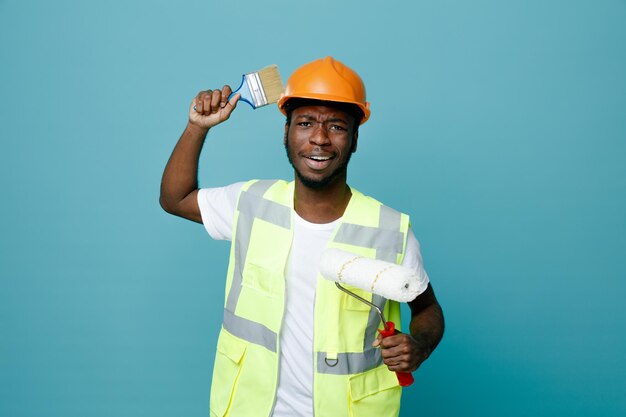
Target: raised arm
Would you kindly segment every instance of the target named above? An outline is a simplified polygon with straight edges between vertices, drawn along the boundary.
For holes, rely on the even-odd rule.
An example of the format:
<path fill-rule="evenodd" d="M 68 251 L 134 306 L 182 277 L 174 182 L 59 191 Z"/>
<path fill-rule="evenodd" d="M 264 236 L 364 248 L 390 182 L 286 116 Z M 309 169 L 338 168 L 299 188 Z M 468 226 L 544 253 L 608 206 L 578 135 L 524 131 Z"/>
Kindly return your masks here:
<path fill-rule="evenodd" d="M 190 104 L 188 123 L 173 151 L 167 163 L 162 177 L 159 202 L 162 208 L 168 213 L 200 223 L 202 222 L 200 211 L 197 201 L 198 185 L 197 177 L 199 156 L 208 132 L 213 127 L 227 120 L 234 109 L 240 96 L 236 93 L 229 101 L 228 98 L 232 91 L 227 84 L 220 90 L 209 90 L 200 92 Z"/>

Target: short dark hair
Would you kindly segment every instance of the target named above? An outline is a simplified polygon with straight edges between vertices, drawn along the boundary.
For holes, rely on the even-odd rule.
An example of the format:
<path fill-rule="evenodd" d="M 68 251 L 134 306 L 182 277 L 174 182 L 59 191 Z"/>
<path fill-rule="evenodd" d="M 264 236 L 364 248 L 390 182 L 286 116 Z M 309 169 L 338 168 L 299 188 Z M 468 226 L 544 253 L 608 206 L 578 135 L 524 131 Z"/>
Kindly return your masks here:
<path fill-rule="evenodd" d="M 363 111 L 356 105 L 351 103 L 337 102 L 303 98 L 290 98 L 284 105 L 284 109 L 286 113 L 286 124 L 290 126 L 292 112 L 299 107 L 310 106 L 317 106 L 319 105 L 334 108 L 348 114 L 354 118 L 354 132 L 358 130 L 360 123 L 364 116 Z"/>

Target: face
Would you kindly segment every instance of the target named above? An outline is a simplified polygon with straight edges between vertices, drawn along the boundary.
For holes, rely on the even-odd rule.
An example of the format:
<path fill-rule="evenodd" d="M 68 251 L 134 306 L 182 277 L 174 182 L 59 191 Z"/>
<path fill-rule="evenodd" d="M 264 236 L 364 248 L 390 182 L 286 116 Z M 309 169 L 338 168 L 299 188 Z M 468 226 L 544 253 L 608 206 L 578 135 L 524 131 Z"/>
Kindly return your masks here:
<path fill-rule="evenodd" d="M 356 151 L 357 135 L 354 130 L 354 118 L 347 113 L 330 107 L 322 106 L 303 106 L 292 111 L 290 124 L 285 126 L 285 137 L 284 141 L 289 160 L 293 167 L 300 182 L 307 187 L 313 189 L 322 189 L 338 181 L 346 181 L 347 167 L 351 154 Z"/>

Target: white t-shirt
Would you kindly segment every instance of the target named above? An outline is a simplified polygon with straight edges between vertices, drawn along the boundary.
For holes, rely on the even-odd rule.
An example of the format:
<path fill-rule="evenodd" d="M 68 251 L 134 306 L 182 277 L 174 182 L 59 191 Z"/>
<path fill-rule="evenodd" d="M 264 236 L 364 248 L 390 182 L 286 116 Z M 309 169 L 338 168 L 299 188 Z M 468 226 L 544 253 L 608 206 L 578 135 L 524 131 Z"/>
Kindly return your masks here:
<path fill-rule="evenodd" d="M 319 264 L 322 253 L 341 219 L 325 224 L 317 224 L 306 221 L 294 212 L 294 235 L 286 269 L 286 292 L 285 309 L 279 342 L 280 350 L 279 378 L 273 417 L 313 417 L 313 355 L 314 303 Z M 211 237 L 217 240 L 232 240 L 232 224 L 238 195 L 244 183 L 240 182 L 225 187 L 201 189 L 198 194 L 198 201 L 204 226 Z M 423 267 L 419 244 L 409 228 L 406 251 L 402 265 L 416 270 L 428 283 L 428 277 Z"/>

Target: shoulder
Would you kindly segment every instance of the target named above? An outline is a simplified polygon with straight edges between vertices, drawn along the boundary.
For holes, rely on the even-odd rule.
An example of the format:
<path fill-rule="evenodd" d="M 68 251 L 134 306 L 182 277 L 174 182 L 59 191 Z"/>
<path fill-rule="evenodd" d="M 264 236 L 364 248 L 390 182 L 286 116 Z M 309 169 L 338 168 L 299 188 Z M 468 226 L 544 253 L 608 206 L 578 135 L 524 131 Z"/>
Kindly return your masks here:
<path fill-rule="evenodd" d="M 270 200 L 291 207 L 293 204 L 293 197 L 294 183 L 279 179 L 265 180 L 267 179 L 257 179 L 246 182 L 242 188 L 242 191 L 254 198 L 262 198 L 266 200 Z"/>
<path fill-rule="evenodd" d="M 202 206 L 223 202 L 232 205 L 237 199 L 241 191 L 246 184 L 246 182 L 237 182 L 221 187 L 201 188 L 198 192 L 198 203 Z"/>
<path fill-rule="evenodd" d="M 247 192 L 261 196 L 265 195 L 269 190 L 273 190 L 280 189 L 285 187 L 289 184 L 287 181 L 280 179 L 253 179 L 241 184 L 243 184 L 242 190 Z"/>
<path fill-rule="evenodd" d="M 354 205 L 362 212 L 367 211 L 371 213 L 378 213 L 379 217 L 379 227 L 396 229 L 400 224 L 402 229 L 407 230 L 410 222 L 408 214 L 404 213 L 385 204 L 372 196 L 366 195 L 354 188 L 350 187 L 352 194 L 352 200 L 354 200 Z"/>
<path fill-rule="evenodd" d="M 387 205 L 383 202 L 372 196 L 363 193 L 350 185 L 350 189 L 352 194 L 352 198 L 358 200 L 360 204 L 378 207 L 379 206 L 384 206 L 388 210 L 399 213 L 403 213 L 402 212 L 391 207 Z"/>

